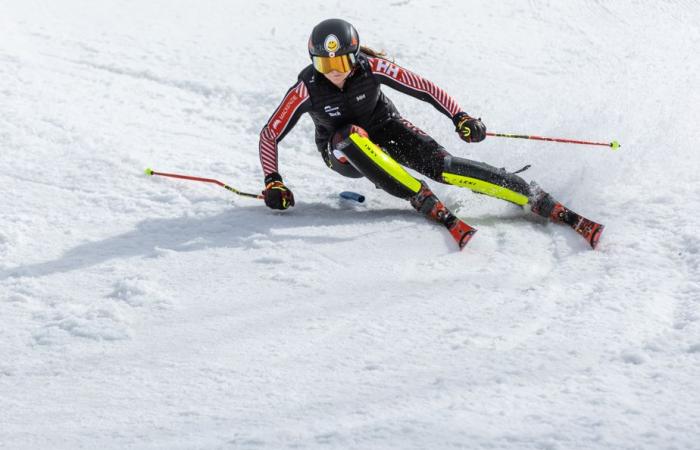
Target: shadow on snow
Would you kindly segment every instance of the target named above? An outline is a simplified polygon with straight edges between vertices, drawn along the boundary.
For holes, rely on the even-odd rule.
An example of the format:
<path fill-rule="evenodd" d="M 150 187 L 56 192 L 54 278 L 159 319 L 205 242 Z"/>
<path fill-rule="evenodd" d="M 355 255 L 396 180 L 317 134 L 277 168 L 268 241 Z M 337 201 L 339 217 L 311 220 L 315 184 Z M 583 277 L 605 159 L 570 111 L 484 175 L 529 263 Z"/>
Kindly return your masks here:
<path fill-rule="evenodd" d="M 113 259 L 154 256 L 159 249 L 178 252 L 193 251 L 209 248 L 229 248 L 253 246 L 256 240 L 264 240 L 276 243 L 291 240 L 301 240 L 310 244 L 319 244 L 350 241 L 368 233 L 360 233 L 349 236 L 346 231 L 342 237 L 333 236 L 331 232 L 323 236 L 295 233 L 294 230 L 312 227 L 375 223 L 396 219 L 419 222 L 426 219 L 408 209 L 361 210 L 354 208 L 338 209 L 325 204 L 316 203 L 300 205 L 287 212 L 276 212 L 260 206 L 237 207 L 212 216 L 192 217 L 182 217 L 170 219 L 150 219 L 140 222 L 133 231 L 94 242 L 85 243 L 69 250 L 56 260 L 6 269 L 0 272 L 0 280 L 16 277 L 37 277 L 91 267 Z"/>

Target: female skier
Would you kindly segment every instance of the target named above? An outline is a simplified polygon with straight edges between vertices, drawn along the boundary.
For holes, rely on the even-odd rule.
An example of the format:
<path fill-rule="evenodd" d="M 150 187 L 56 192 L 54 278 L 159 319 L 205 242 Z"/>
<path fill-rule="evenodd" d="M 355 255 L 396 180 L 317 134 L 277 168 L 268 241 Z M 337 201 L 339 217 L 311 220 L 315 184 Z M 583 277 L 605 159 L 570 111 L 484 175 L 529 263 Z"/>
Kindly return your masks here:
<path fill-rule="evenodd" d="M 480 119 L 470 116 L 448 95 L 433 83 L 384 58 L 384 54 L 360 45 L 358 33 L 350 23 L 340 19 L 329 19 L 321 22 L 313 29 L 307 46 L 312 62 L 299 74 L 297 83 L 290 88 L 279 106 L 261 131 L 259 149 L 265 184 L 264 197 L 267 206 L 274 209 L 286 209 L 294 205 L 294 196 L 278 172 L 277 145 L 294 126 L 302 114 L 309 113 L 315 125 L 315 142 L 326 164 L 341 175 L 354 178 L 365 177 L 390 194 L 409 200 L 412 206 L 425 215 L 445 225 L 462 248 L 475 231 L 448 211 L 423 180 L 414 179 L 401 165 L 406 166 L 438 182 L 464 187 L 529 208 L 534 213 L 556 222 L 572 226 L 594 249 L 604 227 L 569 210 L 533 183 L 529 184 L 516 174 L 479 162 L 453 156 L 432 138 L 401 116 L 394 105 L 379 88 L 386 85 L 403 93 L 427 102 L 451 119 L 460 138 L 468 143 L 483 141 L 486 136 L 486 128 Z"/>

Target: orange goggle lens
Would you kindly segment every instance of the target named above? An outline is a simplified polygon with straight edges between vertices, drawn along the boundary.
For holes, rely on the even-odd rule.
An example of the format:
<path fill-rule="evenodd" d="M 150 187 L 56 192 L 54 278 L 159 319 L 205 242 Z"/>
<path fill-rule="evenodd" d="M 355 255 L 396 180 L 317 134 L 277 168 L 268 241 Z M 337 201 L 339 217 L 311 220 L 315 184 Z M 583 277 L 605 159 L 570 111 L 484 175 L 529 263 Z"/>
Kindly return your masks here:
<path fill-rule="evenodd" d="M 343 73 L 350 72 L 354 66 L 355 60 L 354 55 L 350 54 L 342 55 L 333 57 L 313 56 L 312 59 L 314 67 L 318 72 L 326 74 L 335 71 Z"/>

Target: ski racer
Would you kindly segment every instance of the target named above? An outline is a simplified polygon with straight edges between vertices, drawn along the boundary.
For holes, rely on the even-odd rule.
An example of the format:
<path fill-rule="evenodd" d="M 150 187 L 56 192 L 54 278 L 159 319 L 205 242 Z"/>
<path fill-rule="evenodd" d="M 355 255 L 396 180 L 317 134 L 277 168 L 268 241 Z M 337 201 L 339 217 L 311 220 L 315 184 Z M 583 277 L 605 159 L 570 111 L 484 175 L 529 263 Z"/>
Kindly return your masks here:
<path fill-rule="evenodd" d="M 388 97 L 380 90 L 383 85 L 429 103 L 451 120 L 460 138 L 470 144 L 486 139 L 486 128 L 481 119 L 467 114 L 451 96 L 430 81 L 386 59 L 384 54 L 361 45 L 357 31 L 350 23 L 340 19 L 329 19 L 321 22 L 313 28 L 307 45 L 312 63 L 301 71 L 296 82 L 289 90 L 260 133 L 259 154 L 264 174 L 264 197 L 267 207 L 283 210 L 295 205 L 293 192 L 285 184 L 278 168 L 278 145 L 305 112 L 310 115 L 315 126 L 315 140 L 318 150 L 328 167 L 344 176 L 354 178 L 365 177 L 389 194 L 409 200 L 413 207 L 426 216 L 442 223 L 449 229 L 462 248 L 476 230 L 456 218 L 435 195 L 425 181 L 414 178 L 401 166 L 406 166 L 435 181 L 466 188 L 528 208 L 534 213 L 555 222 L 569 225 L 581 234 L 594 249 L 604 227 L 571 211 L 534 183 L 528 183 L 516 174 L 479 162 L 454 156 L 432 138 L 401 115 Z"/>

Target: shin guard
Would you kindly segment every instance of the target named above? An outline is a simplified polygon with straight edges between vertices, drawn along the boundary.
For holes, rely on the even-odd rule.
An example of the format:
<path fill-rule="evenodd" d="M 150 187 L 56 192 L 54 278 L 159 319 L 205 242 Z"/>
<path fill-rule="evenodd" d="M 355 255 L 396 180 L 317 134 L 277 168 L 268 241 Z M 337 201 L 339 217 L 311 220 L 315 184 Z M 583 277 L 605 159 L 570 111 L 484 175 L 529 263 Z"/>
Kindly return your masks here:
<path fill-rule="evenodd" d="M 453 156 L 445 157 L 444 171 L 441 177 L 445 183 L 468 188 L 475 192 L 504 200 L 523 206 L 527 204 L 529 200 L 530 190 L 529 185 L 520 177 L 503 169 L 498 169 L 487 164 Z"/>
<path fill-rule="evenodd" d="M 368 138 L 357 133 L 351 133 L 346 141 L 337 146 L 338 150 L 342 151 L 354 167 L 378 187 L 397 197 L 408 199 L 420 191 L 422 183 L 411 175 L 398 163 Z"/>

